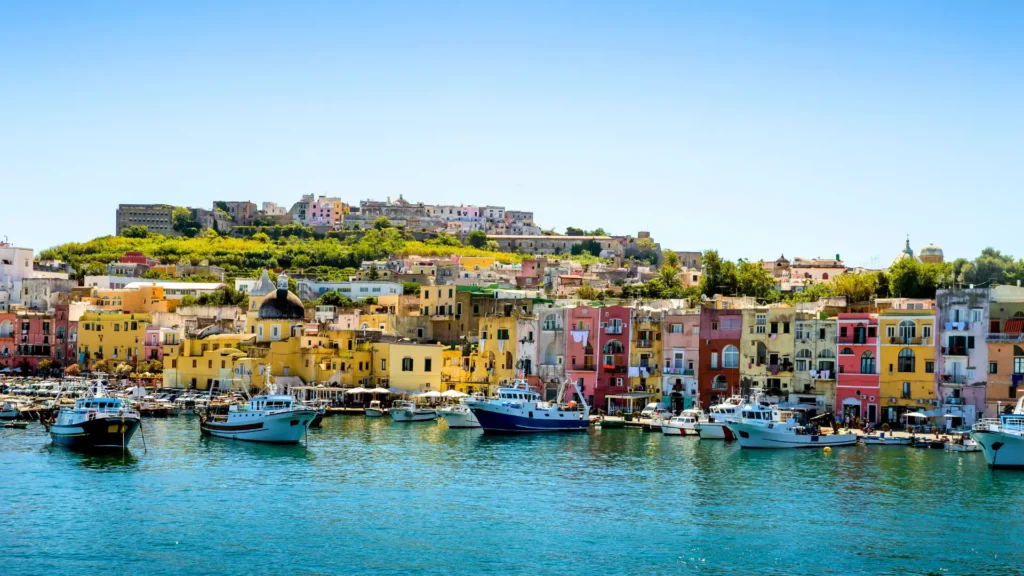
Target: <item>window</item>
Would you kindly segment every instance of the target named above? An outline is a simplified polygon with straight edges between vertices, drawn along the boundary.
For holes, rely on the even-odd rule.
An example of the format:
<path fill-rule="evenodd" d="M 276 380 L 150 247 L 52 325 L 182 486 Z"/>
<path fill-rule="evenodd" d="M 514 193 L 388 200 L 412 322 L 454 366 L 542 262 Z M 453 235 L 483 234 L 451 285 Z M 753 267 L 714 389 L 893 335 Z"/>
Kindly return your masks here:
<path fill-rule="evenodd" d="M 176 359 L 172 359 L 171 363 L 171 367 L 172 369 L 176 369 L 177 365 L 177 363 Z"/>
<path fill-rule="evenodd" d="M 718 322 L 712 322 L 711 325 L 711 329 L 714 330 L 718 330 Z"/>
<path fill-rule="evenodd" d="M 778 334 L 778 322 L 771 322 L 770 325 L 770 333 L 773 334 Z"/>
<path fill-rule="evenodd" d="M 427 372 L 431 372 L 432 370 L 432 360 L 431 358 L 428 358 L 424 359 L 424 371 Z"/>
<path fill-rule="evenodd" d="M 913 351 L 909 348 L 903 348 L 898 355 L 898 372 L 905 373 L 911 373 L 915 371 L 915 356 Z"/>
<path fill-rule="evenodd" d="M 925 361 L 925 372 L 928 373 L 934 373 L 934 361 Z"/>
<path fill-rule="evenodd" d="M 910 399 L 911 397 L 910 382 L 903 382 L 902 397 L 904 399 Z"/>
<path fill-rule="evenodd" d="M 381 371 L 386 371 L 386 366 L 387 360 L 385 359 L 381 359 Z"/>
<path fill-rule="evenodd" d="M 923 338 L 929 338 L 931 337 L 932 327 L 928 325 L 924 325 L 922 329 L 922 334 Z"/>
<path fill-rule="evenodd" d="M 509 334 L 507 329 L 498 329 L 497 332 L 497 339 L 500 340 L 508 340 L 509 338 Z"/>
<path fill-rule="evenodd" d="M 723 351 L 723 368 L 739 368 L 739 351 L 735 346 L 729 345 Z"/>
<path fill-rule="evenodd" d="M 683 331 L 683 325 L 681 324 L 671 324 L 670 327 L 670 333 L 675 334 L 681 334 Z"/>
<path fill-rule="evenodd" d="M 916 338 L 916 325 L 913 321 L 907 320 L 899 322 L 899 337 L 902 343 L 906 344 L 910 342 L 911 339 Z"/>
<path fill-rule="evenodd" d="M 718 353 L 716 352 L 712 352 L 711 355 L 710 363 L 710 367 L 713 369 L 717 369 L 719 367 L 718 364 Z"/>
<path fill-rule="evenodd" d="M 861 363 L 860 374 L 875 374 L 875 359 L 873 353 L 869 351 L 865 351 L 862 355 L 861 359 Z"/>
<path fill-rule="evenodd" d="M 886 326 L 886 337 L 891 338 L 895 337 L 895 326 Z"/>
<path fill-rule="evenodd" d="M 413 359 L 407 357 L 402 359 L 402 372 L 409 372 L 413 371 Z"/>
<path fill-rule="evenodd" d="M 785 334 L 789 334 L 790 332 L 790 322 L 784 322 L 782 323 L 783 329 L 783 333 Z"/>
<path fill-rule="evenodd" d="M 1024 350 L 1019 346 L 1014 346 L 1014 367 L 1013 374 L 1024 374 Z"/>
<path fill-rule="evenodd" d="M 990 362 L 989 365 L 989 374 L 996 374 L 998 371 L 998 366 L 996 362 Z"/>
<path fill-rule="evenodd" d="M 192 363 L 192 367 L 195 368 L 197 368 L 197 360 L 193 359 Z"/>
<path fill-rule="evenodd" d="M 479 304 L 473 304 L 473 314 L 475 315 L 479 315 Z"/>
<path fill-rule="evenodd" d="M 417 338 L 423 338 L 423 334 L 424 334 L 423 328 L 417 328 Z"/>
<path fill-rule="evenodd" d="M 756 324 L 755 333 L 760 334 L 764 334 L 766 331 L 766 314 L 756 314 Z"/>
<path fill-rule="evenodd" d="M 718 375 L 713 381 L 712 389 L 717 390 L 726 390 L 728 387 L 727 381 L 724 375 Z"/>
<path fill-rule="evenodd" d="M 867 333 L 869 338 L 875 338 L 877 335 L 877 327 L 873 326 L 869 327 L 868 326 Z"/>

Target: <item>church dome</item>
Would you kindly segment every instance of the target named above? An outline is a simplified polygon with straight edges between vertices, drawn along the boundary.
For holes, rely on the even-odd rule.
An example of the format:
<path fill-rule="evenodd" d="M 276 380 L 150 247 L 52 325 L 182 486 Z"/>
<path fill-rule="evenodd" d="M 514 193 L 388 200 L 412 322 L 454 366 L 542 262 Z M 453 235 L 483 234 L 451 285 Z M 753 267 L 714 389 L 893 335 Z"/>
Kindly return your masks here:
<path fill-rule="evenodd" d="M 909 236 L 906 240 L 905 247 L 894 259 L 892 262 L 892 266 L 893 266 L 905 259 L 909 258 L 912 259 L 916 259 L 913 251 L 909 243 Z"/>
<path fill-rule="evenodd" d="M 288 291 L 287 277 L 284 273 L 278 276 L 278 286 L 276 292 L 265 299 L 260 305 L 257 315 L 257 319 L 270 319 L 301 320 L 305 318 L 304 306 L 298 296 Z"/>
<path fill-rule="evenodd" d="M 921 249 L 920 256 L 944 256 L 942 249 L 938 246 L 934 244 L 930 244 Z"/>

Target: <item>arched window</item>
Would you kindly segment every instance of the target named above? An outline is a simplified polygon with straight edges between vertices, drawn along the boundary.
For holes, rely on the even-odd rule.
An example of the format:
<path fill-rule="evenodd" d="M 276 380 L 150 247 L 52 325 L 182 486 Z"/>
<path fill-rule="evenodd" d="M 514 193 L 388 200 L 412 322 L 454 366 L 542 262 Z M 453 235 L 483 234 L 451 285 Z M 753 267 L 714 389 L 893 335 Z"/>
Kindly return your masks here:
<path fill-rule="evenodd" d="M 8 338 L 13 337 L 13 325 L 11 321 L 5 319 L 0 325 L 0 337 Z"/>
<path fill-rule="evenodd" d="M 552 313 L 546 315 L 543 322 L 543 330 L 561 330 L 561 319 L 559 315 Z"/>
<path fill-rule="evenodd" d="M 829 278 L 829 277 L 828 273 L 823 273 L 822 276 L 822 280 L 828 280 Z"/>
<path fill-rule="evenodd" d="M 513 357 L 512 351 L 506 351 L 505 356 L 505 369 L 511 369 L 515 367 Z"/>
<path fill-rule="evenodd" d="M 813 367 L 813 353 L 808 349 L 802 349 L 797 351 L 796 356 L 795 367 L 796 371 L 805 371 L 812 367 Z"/>
<path fill-rule="evenodd" d="M 898 333 L 901 342 L 905 344 L 910 343 L 910 339 L 915 338 L 916 336 L 916 325 L 913 321 L 907 320 L 900 321 L 898 328 Z"/>
<path fill-rule="evenodd" d="M 830 349 L 825 349 L 818 353 L 818 358 L 835 358 L 835 353 Z"/>
<path fill-rule="evenodd" d="M 739 368 L 739 351 L 737 347 L 732 345 L 727 345 L 723 351 L 723 368 Z"/>
<path fill-rule="evenodd" d="M 853 348 L 845 347 L 840 351 L 840 355 L 853 355 L 854 353 L 852 349 Z"/>
<path fill-rule="evenodd" d="M 875 359 L 873 353 L 869 351 L 865 351 L 861 357 L 861 365 L 860 374 L 875 374 Z"/>
<path fill-rule="evenodd" d="M 1024 350 L 1019 346 L 1014 346 L 1014 374 L 1024 374 Z"/>
<path fill-rule="evenodd" d="M 621 354 L 624 352 L 624 348 L 622 344 L 617 340 L 610 340 L 605 344 L 604 349 L 604 354 Z"/>
<path fill-rule="evenodd" d="M 797 358 L 813 358 L 813 353 L 808 349 L 802 349 L 797 352 L 796 357 Z"/>
<path fill-rule="evenodd" d="M 726 378 L 724 375 L 717 375 L 713 381 L 712 386 L 713 390 L 727 390 L 728 386 Z"/>
<path fill-rule="evenodd" d="M 915 356 L 913 351 L 909 348 L 903 348 L 898 355 L 898 372 L 904 372 L 911 373 L 915 371 Z"/>

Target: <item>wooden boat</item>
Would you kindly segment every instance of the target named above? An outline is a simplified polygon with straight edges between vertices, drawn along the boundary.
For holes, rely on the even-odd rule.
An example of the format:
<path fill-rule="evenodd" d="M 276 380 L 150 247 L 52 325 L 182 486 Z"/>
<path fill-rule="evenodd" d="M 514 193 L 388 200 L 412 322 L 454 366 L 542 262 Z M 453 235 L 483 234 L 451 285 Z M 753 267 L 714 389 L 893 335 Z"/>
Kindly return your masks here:
<path fill-rule="evenodd" d="M 28 427 L 28 422 L 22 421 L 12 421 L 4 423 L 4 428 L 15 429 L 24 429 Z"/>

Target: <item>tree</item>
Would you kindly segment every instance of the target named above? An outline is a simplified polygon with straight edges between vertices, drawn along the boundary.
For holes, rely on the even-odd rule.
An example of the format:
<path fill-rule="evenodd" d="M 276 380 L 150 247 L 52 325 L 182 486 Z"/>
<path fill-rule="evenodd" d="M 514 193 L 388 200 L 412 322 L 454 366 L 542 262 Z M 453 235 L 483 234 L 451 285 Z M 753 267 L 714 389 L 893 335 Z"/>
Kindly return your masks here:
<path fill-rule="evenodd" d="M 580 299 L 587 300 L 593 300 L 597 298 L 598 294 L 596 290 L 589 285 L 584 285 L 576 290 L 575 296 Z"/>
<path fill-rule="evenodd" d="M 1018 264 L 1011 255 L 1005 255 L 991 247 L 987 247 L 982 252 L 973 262 L 963 266 L 961 271 L 964 276 L 964 282 L 970 284 L 983 284 L 987 283 L 998 284 L 1008 283 L 1010 279 L 1016 277 L 1019 271 Z"/>
<path fill-rule="evenodd" d="M 403 295 L 414 295 L 418 296 L 422 287 L 421 283 L 417 282 L 403 282 Z"/>
<path fill-rule="evenodd" d="M 609 234 L 602 228 L 600 227 L 592 231 L 590 235 L 597 236 L 609 236 Z"/>
<path fill-rule="evenodd" d="M 462 245 L 457 238 L 451 235 L 443 233 L 439 233 L 437 237 L 427 240 L 424 244 L 431 246 L 448 246 L 457 247 Z"/>
<path fill-rule="evenodd" d="M 260 242 L 268 243 L 271 239 L 266 233 L 262 232 L 256 232 L 252 237 L 253 240 Z"/>
<path fill-rule="evenodd" d="M 120 378 L 126 378 L 132 373 L 133 369 L 132 365 L 125 363 L 121 363 L 115 367 L 114 372 L 115 375 Z"/>
<path fill-rule="evenodd" d="M 367 275 L 367 280 L 378 280 L 380 276 L 379 271 L 375 265 L 370 268 L 370 269 Z"/>
<path fill-rule="evenodd" d="M 869 302 L 875 294 L 878 287 L 878 276 L 873 274 L 843 274 L 832 279 L 832 290 L 834 294 L 844 296 L 847 298 L 848 303 Z"/>
<path fill-rule="evenodd" d="M 680 263 L 679 258 L 675 251 L 670 250 L 666 250 L 662 252 L 663 258 L 663 266 L 670 266 L 678 268 L 680 267 Z"/>
<path fill-rule="evenodd" d="M 37 363 L 37 371 L 45 373 L 50 371 L 54 363 L 49 359 L 44 359 Z"/>
<path fill-rule="evenodd" d="M 121 235 L 126 238 L 147 238 L 149 234 L 148 227 L 143 225 L 138 226 L 128 226 L 123 229 Z"/>
<path fill-rule="evenodd" d="M 774 279 L 765 267 L 759 262 L 753 263 L 741 259 L 736 274 L 737 292 L 742 295 L 754 297 L 760 299 L 774 299 L 776 292 Z"/>
<path fill-rule="evenodd" d="M 591 239 L 576 243 L 571 247 L 570 252 L 573 255 L 579 255 L 585 252 L 591 255 L 599 256 L 602 250 L 600 242 Z"/>
<path fill-rule="evenodd" d="M 185 294 L 187 295 L 182 296 L 180 303 L 181 306 L 189 306 L 196 305 L 198 302 L 197 298 L 191 295 Z"/>
<path fill-rule="evenodd" d="M 496 252 L 500 251 L 500 247 L 499 243 L 495 240 L 488 240 L 484 245 L 483 249 L 490 252 Z"/>
<path fill-rule="evenodd" d="M 316 301 L 314 305 L 329 306 L 334 306 L 338 308 L 353 308 L 357 307 L 356 303 L 336 291 L 331 291 L 323 293 Z"/>
<path fill-rule="evenodd" d="M 890 298 L 889 277 L 885 272 L 879 271 L 876 275 L 876 283 L 875 298 Z"/>
<path fill-rule="evenodd" d="M 292 266 L 297 269 L 301 270 L 309 267 L 312 262 L 311 258 L 307 255 L 303 254 L 298 254 L 292 261 Z"/>
<path fill-rule="evenodd" d="M 376 219 L 374 223 L 374 229 L 381 230 L 393 227 L 391 223 L 386 217 L 381 216 Z"/>
<path fill-rule="evenodd" d="M 805 284 L 802 291 L 792 293 L 786 299 L 789 303 L 814 302 L 833 295 L 831 283 L 813 283 Z"/>
<path fill-rule="evenodd" d="M 703 271 L 700 283 L 700 293 L 711 298 L 714 294 L 735 295 L 737 282 L 735 265 L 730 261 L 722 259 L 716 250 L 705 251 L 702 257 Z"/>
<path fill-rule="evenodd" d="M 678 275 L 680 271 L 678 265 L 663 264 L 659 270 L 658 278 L 666 289 L 671 290 L 679 287 L 679 282 Z"/>
<path fill-rule="evenodd" d="M 153 360 L 149 362 L 145 371 L 153 373 L 161 373 L 163 370 L 163 363 L 157 360 Z"/>
<path fill-rule="evenodd" d="M 651 238 L 639 238 L 635 243 L 636 248 L 635 257 L 640 260 L 646 261 L 652 264 L 656 264 L 658 257 L 657 246 Z"/>
<path fill-rule="evenodd" d="M 482 231 L 478 230 L 474 230 L 467 236 L 467 244 L 472 247 L 480 249 L 483 249 L 488 240 L 487 235 Z"/>
<path fill-rule="evenodd" d="M 187 237 L 191 238 L 196 236 L 200 229 L 200 225 L 195 219 L 191 210 L 185 207 L 174 207 L 172 214 L 172 226 L 174 230 Z"/>
<path fill-rule="evenodd" d="M 65 369 L 65 374 L 72 377 L 77 376 L 82 372 L 82 367 L 78 364 L 72 364 Z"/>
<path fill-rule="evenodd" d="M 582 229 L 569 226 L 571 227 L 567 227 L 565 235 L 570 236 L 583 236 L 587 235 L 586 231 Z"/>

